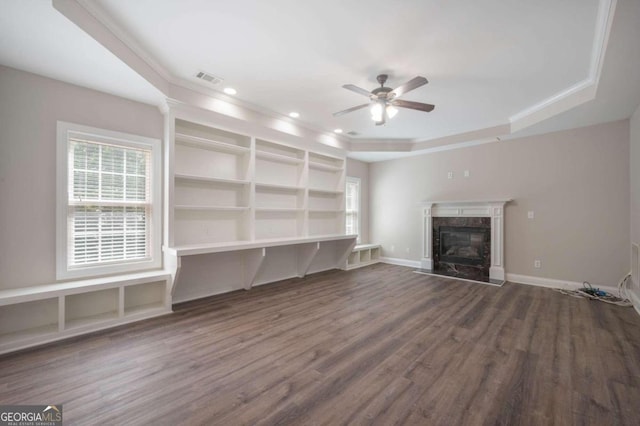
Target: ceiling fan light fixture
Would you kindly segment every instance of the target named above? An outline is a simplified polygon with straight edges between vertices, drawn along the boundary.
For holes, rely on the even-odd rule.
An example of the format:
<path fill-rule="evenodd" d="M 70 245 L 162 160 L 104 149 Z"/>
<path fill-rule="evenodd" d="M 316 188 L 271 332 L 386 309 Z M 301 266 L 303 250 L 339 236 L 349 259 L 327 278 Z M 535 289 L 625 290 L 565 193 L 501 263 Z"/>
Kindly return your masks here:
<path fill-rule="evenodd" d="M 372 120 L 376 122 L 381 122 L 383 118 L 383 110 L 384 112 L 383 104 L 379 102 L 374 102 L 371 107 L 370 111 Z"/>
<path fill-rule="evenodd" d="M 386 108 L 386 113 L 388 117 L 389 118 L 391 119 L 397 115 L 398 111 L 398 109 L 392 105 L 388 105 Z"/>

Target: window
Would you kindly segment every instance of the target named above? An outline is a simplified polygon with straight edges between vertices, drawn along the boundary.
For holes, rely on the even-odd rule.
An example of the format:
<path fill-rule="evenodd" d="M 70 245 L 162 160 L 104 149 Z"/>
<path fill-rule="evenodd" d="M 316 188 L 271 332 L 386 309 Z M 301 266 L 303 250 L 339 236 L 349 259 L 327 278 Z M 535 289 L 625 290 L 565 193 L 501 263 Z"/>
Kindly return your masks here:
<path fill-rule="evenodd" d="M 57 264 L 57 279 L 65 279 L 137 271 L 161 266 L 160 257 L 161 208 L 160 185 L 160 140 L 119 133 L 58 121 Z"/>
<path fill-rule="evenodd" d="M 361 239 L 360 234 L 360 179 L 353 177 L 347 177 L 346 182 L 346 207 L 345 211 L 346 221 L 346 226 L 345 228 L 346 234 L 358 234 L 357 242 L 359 243 Z"/>

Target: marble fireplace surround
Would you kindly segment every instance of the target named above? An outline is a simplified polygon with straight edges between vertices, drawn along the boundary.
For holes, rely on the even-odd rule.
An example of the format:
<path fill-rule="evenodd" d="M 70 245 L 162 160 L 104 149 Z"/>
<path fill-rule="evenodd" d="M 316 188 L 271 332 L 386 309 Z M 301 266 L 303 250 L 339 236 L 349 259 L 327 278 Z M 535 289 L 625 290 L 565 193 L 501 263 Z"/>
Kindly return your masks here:
<path fill-rule="evenodd" d="M 489 271 L 489 278 L 493 280 L 505 280 L 504 259 L 504 206 L 512 199 L 497 199 L 495 200 L 481 200 L 441 201 L 422 201 L 422 207 L 423 217 L 422 250 L 421 269 L 426 270 L 433 270 L 434 266 L 433 254 L 433 217 L 491 217 L 491 263 Z"/>

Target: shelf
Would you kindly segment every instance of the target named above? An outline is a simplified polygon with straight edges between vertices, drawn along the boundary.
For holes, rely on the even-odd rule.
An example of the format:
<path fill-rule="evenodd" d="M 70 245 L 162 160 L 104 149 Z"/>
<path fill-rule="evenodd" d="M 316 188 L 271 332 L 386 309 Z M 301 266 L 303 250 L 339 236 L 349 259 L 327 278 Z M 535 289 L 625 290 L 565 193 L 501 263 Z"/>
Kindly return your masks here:
<path fill-rule="evenodd" d="M 100 323 L 116 319 L 118 318 L 118 311 L 111 311 L 94 315 L 86 316 L 80 318 L 76 318 L 65 321 L 65 330 L 75 329 Z"/>
<path fill-rule="evenodd" d="M 328 194 L 342 194 L 345 192 L 342 190 L 332 190 L 316 188 L 309 188 L 309 192 L 311 193 Z"/>
<path fill-rule="evenodd" d="M 181 210 L 204 211 L 245 211 L 249 209 L 249 207 L 233 206 L 210 206 L 188 205 L 175 205 L 174 208 L 176 210 Z"/>
<path fill-rule="evenodd" d="M 299 158 L 289 156 L 281 154 L 274 153 L 263 151 L 256 150 L 256 158 L 268 160 L 275 161 L 288 164 L 300 164 L 304 163 L 304 160 Z"/>
<path fill-rule="evenodd" d="M 335 166 L 321 163 L 313 162 L 309 161 L 309 168 L 318 170 L 333 171 L 340 171 L 344 170 L 344 168 L 340 166 Z"/>
<path fill-rule="evenodd" d="M 163 310 L 166 308 L 162 302 L 154 302 L 156 303 L 151 303 L 143 305 L 138 305 L 134 307 L 129 308 L 125 310 L 125 317 L 144 314 Z"/>
<path fill-rule="evenodd" d="M 34 340 L 49 336 L 55 335 L 59 330 L 58 324 L 50 324 L 7 333 L 0 334 L 0 346 L 8 345 L 28 340 L 34 339 Z"/>
<path fill-rule="evenodd" d="M 309 213 L 320 213 L 337 214 L 342 212 L 342 210 L 336 209 L 309 209 Z"/>
<path fill-rule="evenodd" d="M 94 324 L 118 318 L 119 308 L 119 288 L 106 289 L 65 296 L 65 309 L 64 316 L 65 318 L 64 329 L 70 329 L 93 325 Z"/>
<path fill-rule="evenodd" d="M 356 245 L 353 249 L 354 252 L 357 251 L 363 250 L 370 249 L 380 248 L 382 246 L 378 244 L 358 244 L 360 245 Z"/>
<path fill-rule="evenodd" d="M 221 243 L 184 245 L 172 247 L 163 247 L 164 251 L 175 256 L 184 256 L 213 253 L 233 251 L 289 245 L 338 240 L 355 240 L 358 235 L 332 234 L 320 235 L 309 237 L 278 238 L 250 241 L 240 241 Z"/>
<path fill-rule="evenodd" d="M 0 306 L 35 300 L 39 300 L 49 297 L 55 297 L 61 295 L 80 293 L 99 289 L 116 287 L 123 284 L 131 285 L 150 281 L 151 279 L 166 280 L 170 278 L 169 274 L 162 270 L 154 271 L 91 279 L 44 285 L 12 289 L 8 289 L 0 291 Z"/>
<path fill-rule="evenodd" d="M 178 180 L 202 181 L 205 182 L 213 182 L 234 185 L 246 185 L 250 183 L 250 182 L 246 180 L 230 179 L 210 177 L 201 176 L 184 174 L 175 174 L 175 179 Z"/>
<path fill-rule="evenodd" d="M 302 208 L 275 208 L 263 207 L 259 207 L 255 209 L 257 213 L 258 212 L 302 212 L 305 210 Z"/>
<path fill-rule="evenodd" d="M 296 191 L 302 190 L 305 188 L 304 187 L 288 185 L 275 184 L 263 183 L 255 183 L 256 189 L 265 188 Z"/>
<path fill-rule="evenodd" d="M 200 148 L 213 150 L 216 151 L 225 151 L 230 153 L 245 154 L 250 152 L 250 148 L 209 139 L 180 133 L 175 134 L 176 143 L 183 145 L 188 145 Z"/>

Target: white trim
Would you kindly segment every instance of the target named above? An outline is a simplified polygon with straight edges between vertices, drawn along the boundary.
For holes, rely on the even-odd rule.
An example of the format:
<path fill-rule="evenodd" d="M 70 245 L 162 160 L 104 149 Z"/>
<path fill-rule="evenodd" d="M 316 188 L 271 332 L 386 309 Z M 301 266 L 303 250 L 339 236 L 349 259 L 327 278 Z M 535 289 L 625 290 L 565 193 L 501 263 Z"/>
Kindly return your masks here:
<path fill-rule="evenodd" d="M 635 292 L 631 291 L 628 290 L 629 297 L 632 303 L 634 308 L 639 315 L 640 315 L 640 296 L 638 296 Z"/>
<path fill-rule="evenodd" d="M 394 265 L 411 267 L 420 269 L 421 265 L 420 261 L 406 259 L 396 258 L 384 257 L 380 257 L 380 262 Z"/>
<path fill-rule="evenodd" d="M 351 183 L 355 183 L 357 186 L 357 209 L 356 213 L 357 221 L 357 228 L 356 232 L 357 236 L 356 244 L 360 243 L 361 241 L 362 228 L 361 223 L 362 207 L 361 198 L 361 191 L 362 187 L 360 177 L 346 176 L 345 183 L 344 195 L 345 201 L 345 227 L 346 225 L 346 220 L 348 213 L 346 207 L 346 200 L 347 192 L 346 188 L 347 184 Z"/>
<path fill-rule="evenodd" d="M 512 127 L 511 132 L 517 131 L 561 113 L 595 98 L 600 78 L 610 32 L 616 7 L 617 0 L 600 0 L 597 15 L 588 74 L 586 78 L 559 92 L 510 116 L 509 120 Z"/>
<path fill-rule="evenodd" d="M 495 199 L 493 200 L 472 200 L 438 201 L 425 200 L 420 203 L 422 206 L 422 257 L 419 268 L 426 270 L 432 270 L 434 266 L 432 249 L 433 241 L 433 217 L 487 217 L 491 219 L 491 265 L 489 271 L 490 279 L 505 280 L 504 259 L 504 206 L 513 199 Z"/>
<path fill-rule="evenodd" d="M 152 138 L 96 128 L 62 121 L 57 121 L 57 142 L 56 197 L 56 280 L 63 280 L 94 277 L 103 275 L 136 272 L 160 268 L 162 264 L 162 151 L 161 140 Z M 146 261 L 121 262 L 111 265 L 104 265 L 81 267 L 69 269 L 67 255 L 67 239 L 68 231 L 67 227 L 68 199 L 68 146 L 71 133 L 84 135 L 97 142 L 114 143 L 124 146 L 143 148 L 151 151 L 151 202 L 152 210 L 150 232 L 150 243 L 151 259 Z"/>
<path fill-rule="evenodd" d="M 548 288 L 552 288 L 570 290 L 575 290 L 583 288 L 583 283 L 579 282 L 531 276 L 508 273 L 506 275 L 506 281 L 514 283 L 530 285 Z M 599 288 L 612 294 L 617 296 L 618 292 L 617 287 L 607 286 L 592 284 L 595 287 Z"/>

